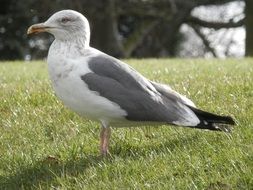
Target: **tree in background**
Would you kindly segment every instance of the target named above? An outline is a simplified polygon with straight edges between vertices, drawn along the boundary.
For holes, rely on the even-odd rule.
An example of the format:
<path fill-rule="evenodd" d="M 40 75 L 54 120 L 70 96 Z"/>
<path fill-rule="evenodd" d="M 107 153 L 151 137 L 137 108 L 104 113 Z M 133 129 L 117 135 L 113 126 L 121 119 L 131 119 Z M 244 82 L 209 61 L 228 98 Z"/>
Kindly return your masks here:
<path fill-rule="evenodd" d="M 246 15 L 245 19 L 246 33 L 247 34 L 246 37 L 246 50 L 245 55 L 248 56 L 253 56 L 253 1 L 251 0 L 245 0 L 246 2 L 245 15 Z"/>
<path fill-rule="evenodd" d="M 21 5 L 19 0 L 18 2 L 11 0 L 3 0 L 1 1 L 0 12 L 0 24 L 1 22 L 0 29 L 0 59 L 23 59 L 23 55 L 27 54 L 29 52 L 24 52 L 26 51 L 24 47 L 26 46 L 25 37 L 26 36 L 24 32 L 23 31 L 29 23 L 29 22 L 26 21 L 31 18 L 27 17 L 25 16 L 27 16 L 26 11 L 27 13 L 26 6 L 25 8 L 22 4 Z"/>
<path fill-rule="evenodd" d="M 209 5 L 221 6 L 227 3 L 241 0 L 144 0 L 74 0 L 70 1 L 66 0 L 51 1 L 47 0 L 42 1 L 24 0 L 26 1 L 3 0 L 0 9 L 0 19 L 1 23 L 0 32 L 0 59 L 22 59 L 28 55 L 32 55 L 31 59 L 42 58 L 46 56 L 48 46 L 52 40 L 47 34 L 43 34 L 38 37 L 27 38 L 26 33 L 27 27 L 34 23 L 45 20 L 52 14 L 57 11 L 64 9 L 74 9 L 84 14 L 90 21 L 92 33 L 91 45 L 116 57 L 148 57 L 177 56 L 179 44 L 184 39 L 180 32 L 181 25 L 186 24 L 192 28 L 197 35 L 201 38 L 206 50 L 217 56 L 214 49 L 211 45 L 207 35 L 203 32 L 202 28 L 211 28 L 215 30 L 222 28 L 242 27 L 245 22 L 247 34 L 246 51 L 247 55 L 253 55 L 252 38 L 252 10 L 252 4 L 251 0 L 246 0 L 245 17 L 236 20 L 232 18 L 227 22 L 205 20 L 191 14 L 195 8 L 202 6 L 211 6 Z"/>
<path fill-rule="evenodd" d="M 206 57 L 228 57 L 232 56 L 236 57 L 240 56 L 240 57 L 244 56 L 245 48 L 245 28 L 240 26 L 244 24 L 244 14 L 243 14 L 245 5 L 244 2 L 231 2 L 221 6 L 215 6 L 211 5 L 207 6 L 202 6 L 195 8 L 191 13 L 191 17 L 188 19 L 197 18 L 192 22 L 184 23 L 180 29 L 181 32 L 184 38 L 180 44 L 179 49 L 179 55 L 185 57 L 189 56 L 196 57 L 202 55 Z"/>
<path fill-rule="evenodd" d="M 200 18 L 192 13 L 197 7 L 218 6 L 222 6 L 235 0 L 190 0 L 186 1 L 180 0 L 157 0 L 153 1 L 146 1 L 145 6 L 137 5 L 143 1 L 135 1 L 136 4 L 130 4 L 125 1 L 125 6 L 121 3 L 123 10 L 121 11 L 127 10 L 127 15 L 129 14 L 128 10 L 132 10 L 130 14 L 138 18 L 141 17 L 140 22 L 132 33 L 139 33 L 139 38 L 137 34 L 134 38 L 140 40 L 133 40 L 133 43 L 126 38 L 126 44 L 130 44 L 131 50 L 133 50 L 130 54 L 138 57 L 147 56 L 178 56 L 178 46 L 183 37 L 179 31 L 182 25 L 186 24 L 192 28 L 202 41 L 206 50 L 212 53 L 212 55 L 216 57 L 217 55 L 214 50 L 214 48 L 210 45 L 211 43 L 205 33 L 203 33 L 202 28 L 209 28 L 213 30 L 218 30 L 224 28 L 229 28 L 240 27 L 244 25 L 244 17 L 238 20 L 231 18 L 227 21 L 223 21 L 220 19 L 210 21 L 206 18 Z M 216 15 L 217 13 L 213 11 L 212 15 Z M 129 46 L 126 46 L 127 51 Z M 137 32 L 142 31 L 144 32 Z"/>

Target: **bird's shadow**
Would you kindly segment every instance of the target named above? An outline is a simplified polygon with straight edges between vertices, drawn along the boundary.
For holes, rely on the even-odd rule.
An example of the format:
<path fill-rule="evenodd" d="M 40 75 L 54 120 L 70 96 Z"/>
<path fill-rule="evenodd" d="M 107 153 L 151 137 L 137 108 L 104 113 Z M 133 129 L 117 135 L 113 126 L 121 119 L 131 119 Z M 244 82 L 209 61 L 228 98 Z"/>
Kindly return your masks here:
<path fill-rule="evenodd" d="M 61 162 L 63 161 L 54 160 L 54 158 L 49 158 L 49 161 L 41 160 L 37 161 L 33 166 L 18 170 L 15 174 L 8 176 L 0 176 L 0 185 L 2 189 L 18 189 L 22 187 L 26 189 L 32 189 L 42 183 L 50 185 L 57 185 L 54 179 L 60 176 L 71 176 L 75 177 L 85 172 L 88 168 L 93 167 L 99 166 L 103 162 L 109 164 L 113 164 L 115 158 L 121 157 L 125 159 L 129 158 L 133 159 L 137 159 L 141 157 L 147 157 L 149 154 L 149 152 L 156 151 L 156 154 L 159 154 L 169 150 L 171 152 L 175 151 L 176 147 L 178 149 L 185 147 L 185 143 L 191 144 L 195 142 L 198 137 L 197 135 L 194 135 L 190 137 L 185 137 L 178 139 L 174 139 L 170 141 L 163 142 L 159 144 L 153 145 L 146 145 L 132 146 L 128 144 L 121 144 L 117 146 L 112 147 L 111 151 L 111 155 L 105 158 L 97 155 L 89 155 L 79 158 L 75 158 L 67 159 L 67 161 Z M 123 150 L 119 147 L 123 147 L 128 146 Z"/>

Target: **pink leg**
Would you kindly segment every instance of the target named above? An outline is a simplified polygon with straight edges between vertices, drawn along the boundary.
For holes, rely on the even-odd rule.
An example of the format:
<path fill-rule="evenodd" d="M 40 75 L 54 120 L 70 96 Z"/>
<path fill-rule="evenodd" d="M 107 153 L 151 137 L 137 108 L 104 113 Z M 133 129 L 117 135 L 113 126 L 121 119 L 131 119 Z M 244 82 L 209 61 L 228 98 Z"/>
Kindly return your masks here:
<path fill-rule="evenodd" d="M 109 152 L 108 147 L 109 149 L 109 142 L 111 131 L 110 127 L 105 127 L 102 125 L 100 136 L 100 152 L 102 156 L 106 156 Z"/>

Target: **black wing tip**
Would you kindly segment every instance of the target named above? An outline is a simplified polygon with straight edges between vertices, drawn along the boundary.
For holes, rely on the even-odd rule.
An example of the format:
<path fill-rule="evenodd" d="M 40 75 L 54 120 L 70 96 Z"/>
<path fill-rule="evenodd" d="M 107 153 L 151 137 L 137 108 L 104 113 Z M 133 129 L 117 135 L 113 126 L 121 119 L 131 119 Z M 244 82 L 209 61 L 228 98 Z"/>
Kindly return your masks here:
<path fill-rule="evenodd" d="M 231 132 L 232 128 L 232 125 L 236 125 L 236 123 L 234 119 L 230 116 L 223 116 L 215 114 L 201 110 L 196 108 L 190 107 L 191 109 L 196 115 L 199 118 L 200 122 L 196 127 L 197 128 L 212 130 L 216 131 Z"/>
<path fill-rule="evenodd" d="M 208 121 L 206 125 L 204 120 L 204 122 L 202 121 L 199 127 L 204 129 L 208 129 L 211 130 L 224 132 L 228 133 L 232 132 L 233 127 L 232 126 L 236 125 L 236 123 L 232 117 L 228 116 L 219 116 L 219 119 L 218 120 Z"/>
<path fill-rule="evenodd" d="M 198 117 L 200 118 L 198 119 L 202 119 L 208 122 L 215 123 L 225 124 L 232 125 L 236 125 L 235 121 L 234 120 L 231 116 L 223 116 L 208 112 L 202 110 L 189 106 L 188 106 L 197 116 Z"/>
<path fill-rule="evenodd" d="M 230 116 L 222 116 L 224 119 L 224 124 L 235 125 L 236 125 L 236 123 L 232 117 Z"/>
<path fill-rule="evenodd" d="M 217 130 L 222 132 L 231 133 L 233 128 L 234 127 L 229 126 L 231 125 L 226 125 L 220 124 L 217 126 Z"/>

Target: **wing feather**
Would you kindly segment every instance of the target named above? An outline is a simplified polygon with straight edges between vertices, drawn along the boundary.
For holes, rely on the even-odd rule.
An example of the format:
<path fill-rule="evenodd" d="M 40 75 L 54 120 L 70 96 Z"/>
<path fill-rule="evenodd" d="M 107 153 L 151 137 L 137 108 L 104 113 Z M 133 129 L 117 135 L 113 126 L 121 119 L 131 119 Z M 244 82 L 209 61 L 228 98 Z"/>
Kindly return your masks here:
<path fill-rule="evenodd" d="M 187 107 L 182 99 L 175 92 L 174 94 L 164 90 L 158 83 L 152 83 L 136 71 L 126 64 L 116 59 L 105 54 L 101 54 L 90 59 L 88 63 L 89 67 L 92 72 L 81 76 L 81 79 L 87 84 L 89 89 L 97 92 L 102 96 L 117 104 L 127 112 L 126 120 L 135 121 L 164 122 L 174 124 L 178 124 L 191 126 L 196 125 L 199 121 L 195 114 Z"/>

